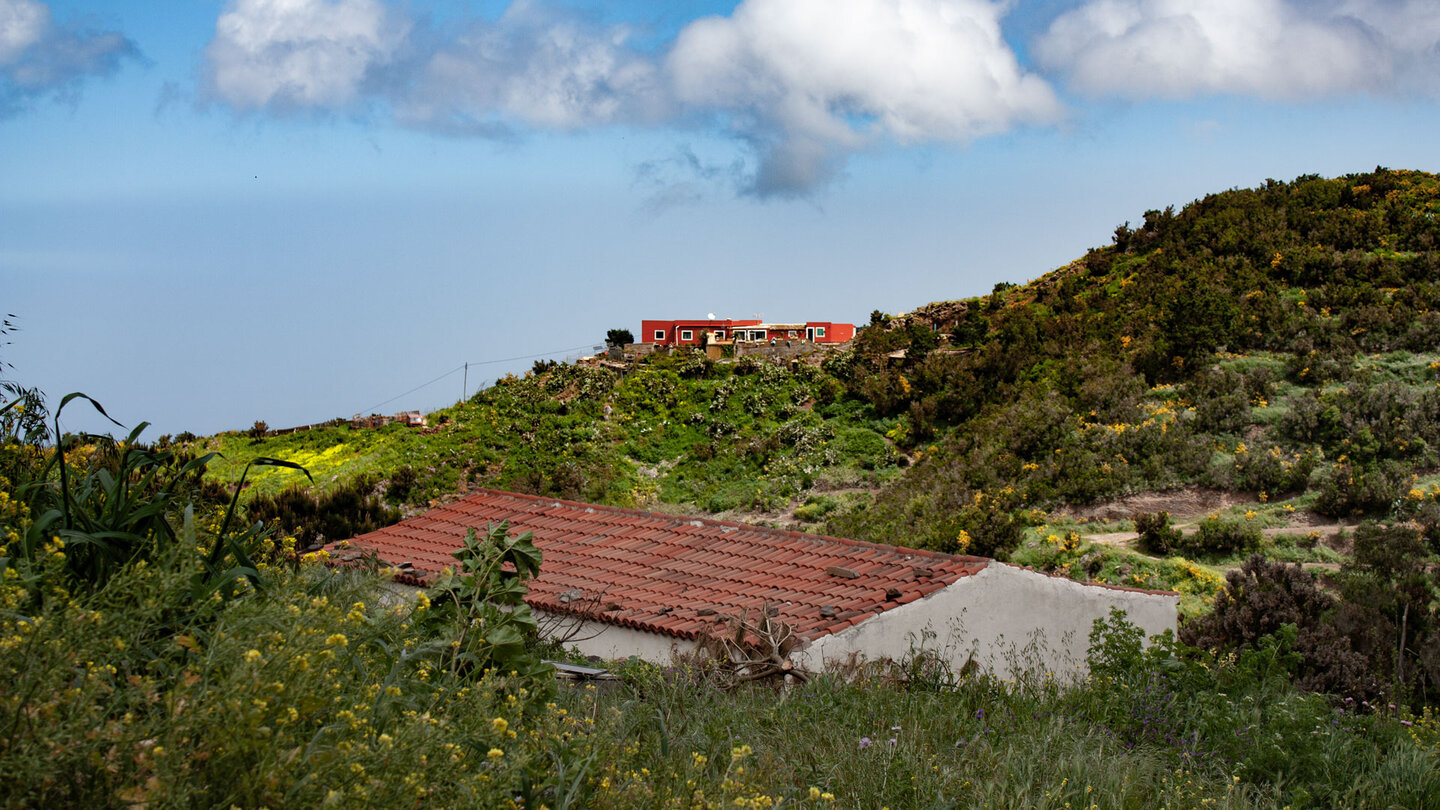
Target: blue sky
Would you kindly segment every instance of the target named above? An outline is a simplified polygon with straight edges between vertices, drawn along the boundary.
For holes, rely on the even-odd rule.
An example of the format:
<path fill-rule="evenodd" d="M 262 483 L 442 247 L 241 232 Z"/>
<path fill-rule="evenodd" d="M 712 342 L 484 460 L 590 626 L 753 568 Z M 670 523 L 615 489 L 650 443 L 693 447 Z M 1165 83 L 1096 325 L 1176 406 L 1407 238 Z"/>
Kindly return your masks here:
<path fill-rule="evenodd" d="M 301 424 L 360 412 L 443 407 L 462 395 L 462 374 L 395 398 L 470 361 L 469 389 L 531 361 L 489 362 L 544 353 L 560 360 L 643 318 L 705 316 L 865 321 L 873 308 L 894 312 L 1034 278 L 1106 242 L 1117 224 L 1218 190 L 1311 173 L 1332 175 L 1384 166 L 1435 170 L 1440 128 L 1440 6 L 1418 0 L 754 0 L 734 2 L 468 2 L 464 0 L 0 0 L 0 308 L 21 326 L 0 355 L 10 377 L 58 396 L 84 390 L 128 426 L 147 419 L 158 433 Z M 101 427 L 77 409 L 67 428 Z"/>

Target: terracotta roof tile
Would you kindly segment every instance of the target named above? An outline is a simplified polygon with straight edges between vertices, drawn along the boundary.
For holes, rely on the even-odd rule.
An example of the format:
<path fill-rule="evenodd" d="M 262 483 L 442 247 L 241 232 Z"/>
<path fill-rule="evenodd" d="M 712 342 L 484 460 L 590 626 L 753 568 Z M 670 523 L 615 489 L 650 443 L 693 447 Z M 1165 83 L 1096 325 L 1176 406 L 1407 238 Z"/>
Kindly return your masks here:
<path fill-rule="evenodd" d="M 535 608 L 689 639 L 713 631 L 727 616 L 769 605 L 804 638 L 813 639 L 856 624 L 883 610 L 915 601 L 987 566 L 988 560 L 773 529 L 572 502 L 493 490 L 479 490 L 463 499 L 435 508 L 421 516 L 351 539 L 353 547 L 374 552 L 386 563 L 411 562 L 414 571 L 399 578 L 411 584 L 427 584 L 429 577 L 455 562 L 450 553 L 459 547 L 467 529 L 510 520 L 512 532 L 531 531 L 544 556 L 539 576 L 533 581 L 527 601 Z M 860 576 L 850 579 L 826 573 L 829 567 L 849 568 Z M 561 594 L 579 589 L 591 600 L 561 601 Z M 916 577 L 915 567 L 930 569 L 930 577 Z M 834 616 L 821 617 L 821 607 L 834 607 Z M 900 593 L 899 599 L 886 600 L 891 588 Z M 716 611 L 715 615 L 697 615 L 702 608 Z M 612 602 L 622 609 L 604 610 Z"/>

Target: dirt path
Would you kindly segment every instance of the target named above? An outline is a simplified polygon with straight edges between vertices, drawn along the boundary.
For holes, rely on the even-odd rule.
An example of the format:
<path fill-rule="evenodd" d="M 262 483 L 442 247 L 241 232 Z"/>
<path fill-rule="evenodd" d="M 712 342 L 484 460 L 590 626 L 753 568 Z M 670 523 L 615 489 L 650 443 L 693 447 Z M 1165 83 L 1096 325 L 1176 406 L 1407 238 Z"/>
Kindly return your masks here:
<path fill-rule="evenodd" d="M 1197 488 L 1188 488 L 1169 492 L 1143 493 L 1105 503 L 1065 509 L 1061 512 L 1067 518 L 1083 521 L 1112 521 L 1132 519 L 1138 513 L 1168 512 L 1176 528 L 1188 535 L 1196 531 L 1200 520 L 1215 512 L 1235 506 L 1257 503 L 1256 499 L 1241 494 Z M 1298 535 L 1316 535 L 1316 542 L 1346 555 L 1351 549 L 1350 539 L 1357 527 L 1307 511 L 1296 511 L 1291 513 L 1285 526 L 1263 529 L 1263 534 L 1268 537 L 1287 534 Z M 1083 538 L 1091 542 L 1134 550 L 1137 533 L 1133 531 L 1082 534 Z M 1333 564 L 1313 563 L 1306 567 L 1335 568 Z"/>

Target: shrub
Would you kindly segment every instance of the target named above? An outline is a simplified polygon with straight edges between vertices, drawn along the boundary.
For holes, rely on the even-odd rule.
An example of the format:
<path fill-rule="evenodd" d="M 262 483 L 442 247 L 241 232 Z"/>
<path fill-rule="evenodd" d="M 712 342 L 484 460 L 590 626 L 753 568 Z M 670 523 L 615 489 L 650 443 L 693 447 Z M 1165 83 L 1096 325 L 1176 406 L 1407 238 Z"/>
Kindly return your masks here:
<path fill-rule="evenodd" d="M 1035 523 L 1034 514 L 1029 510 L 1007 510 L 1000 504 L 987 503 L 983 494 L 977 494 L 974 502 L 948 521 L 941 523 L 935 538 L 925 546 L 945 552 L 987 557 L 1002 561 L 1008 560 L 1023 539 L 1025 529 Z"/>
<path fill-rule="evenodd" d="M 1258 550 L 1263 542 L 1263 535 L 1259 529 L 1251 525 L 1246 520 L 1224 519 L 1211 517 L 1201 522 L 1197 530 L 1190 535 L 1181 538 L 1177 548 L 1188 554 L 1197 555 L 1227 555 Z"/>
<path fill-rule="evenodd" d="M 393 472 L 388 481 L 386 496 L 388 500 L 399 503 L 408 500 L 418 480 L 418 474 L 411 465 L 402 465 Z"/>
<path fill-rule="evenodd" d="M 1398 462 L 1388 461 L 1363 466 L 1346 461 L 1332 466 L 1321 473 L 1317 486 L 1318 494 L 1315 509 L 1322 514 L 1333 517 L 1342 517 L 1381 513 L 1389 509 L 1399 500 L 1409 484 L 1409 476 Z"/>
<path fill-rule="evenodd" d="M 807 522 L 817 522 L 833 511 L 839 506 L 837 502 L 833 497 L 821 495 L 822 496 L 810 496 L 803 505 L 796 508 L 794 512 L 796 519 Z"/>
<path fill-rule="evenodd" d="M 1171 525 L 1169 513 L 1162 511 L 1154 514 L 1146 513 L 1137 514 L 1134 519 L 1135 530 L 1138 534 L 1138 545 L 1143 551 L 1159 556 L 1167 556 L 1180 545 L 1183 539 L 1182 533 Z"/>
<path fill-rule="evenodd" d="M 278 525 L 282 533 L 294 535 L 298 549 L 318 547 L 328 542 L 343 540 L 388 526 L 399 521 L 401 516 L 400 510 L 387 506 L 374 492 L 373 478 L 361 477 L 330 491 L 317 495 L 298 487 L 291 487 L 273 496 L 257 496 L 247 504 L 247 513 L 254 520 Z"/>
<path fill-rule="evenodd" d="M 1277 447 L 1272 447 L 1267 450 L 1256 450 L 1236 453 L 1230 483 L 1233 488 L 1272 496 L 1302 491 L 1306 489 L 1311 474 L 1317 465 L 1319 458 L 1316 452 L 1307 451 L 1297 455 L 1284 453 Z"/>
<path fill-rule="evenodd" d="M 1440 692 L 1440 614 L 1433 595 L 1440 591 L 1440 575 L 1433 571 L 1420 528 L 1407 523 L 1386 525 L 1365 521 L 1355 531 L 1353 563 L 1342 570 L 1338 578 L 1344 600 L 1332 621 L 1334 625 L 1350 639 L 1351 645 L 1367 659 L 1376 677 L 1390 686 L 1392 699 L 1405 698 L 1421 703 L 1431 702 Z"/>
<path fill-rule="evenodd" d="M 1226 369 L 1207 372 L 1199 376 L 1188 386 L 1189 397 L 1195 404 L 1195 417 L 1197 429 L 1202 431 L 1235 435 L 1250 424 L 1251 409 L 1244 376 Z"/>
<path fill-rule="evenodd" d="M 882 436 L 874 431 L 866 428 L 843 428 L 838 431 L 829 446 L 834 450 L 840 463 L 852 463 L 864 469 L 872 469 L 889 464 L 893 457 L 893 452 Z"/>
<path fill-rule="evenodd" d="M 1227 573 L 1227 586 L 1216 599 L 1212 613 L 1184 625 L 1180 637 L 1186 644 L 1217 651 L 1257 650 L 1287 626 L 1294 627 L 1294 650 L 1301 657 L 1290 676 L 1296 685 L 1304 689 L 1367 699 L 1378 694 L 1377 682 L 1368 675 L 1366 662 L 1329 623 L 1329 614 L 1337 603 L 1334 597 L 1319 588 L 1313 577 L 1298 566 L 1268 561 L 1258 555 L 1251 555 L 1239 570 Z"/>

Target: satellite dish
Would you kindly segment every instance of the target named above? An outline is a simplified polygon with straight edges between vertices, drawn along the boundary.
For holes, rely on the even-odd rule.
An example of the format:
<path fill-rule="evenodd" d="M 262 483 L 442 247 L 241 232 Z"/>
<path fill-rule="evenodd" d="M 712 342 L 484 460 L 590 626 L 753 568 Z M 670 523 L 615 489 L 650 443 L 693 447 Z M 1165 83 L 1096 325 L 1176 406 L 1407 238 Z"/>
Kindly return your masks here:
<path fill-rule="evenodd" d="M 707 319 L 710 320 L 715 320 L 716 318 L 715 314 L 713 312 L 707 314 Z"/>

